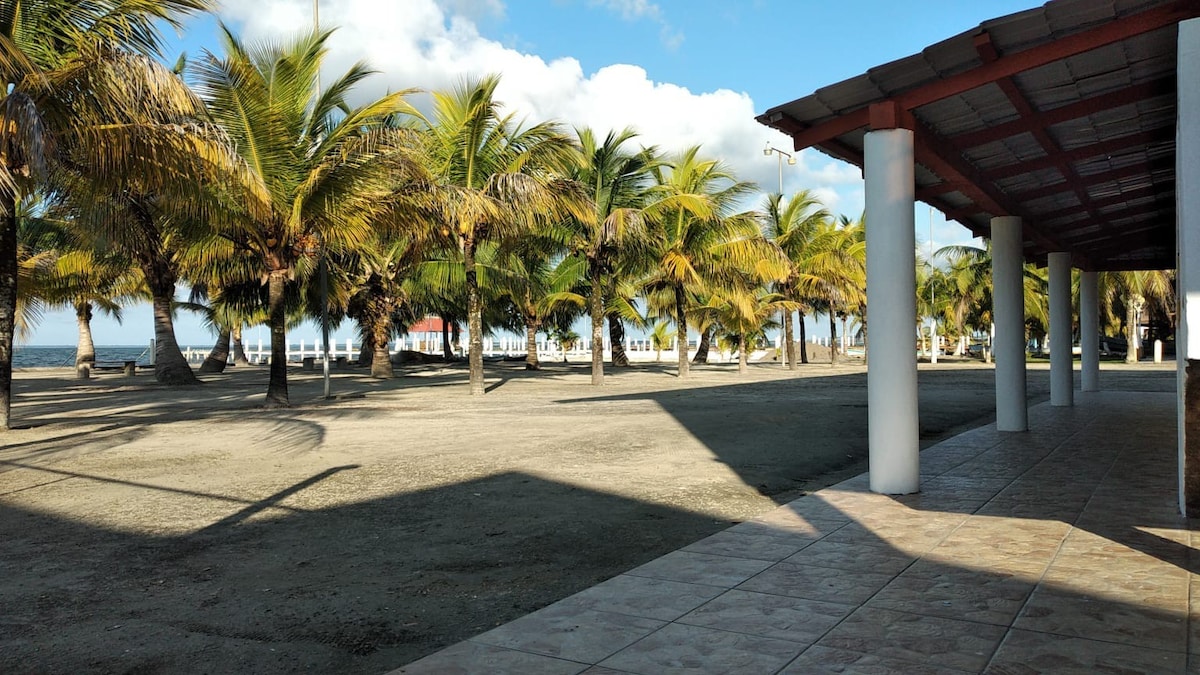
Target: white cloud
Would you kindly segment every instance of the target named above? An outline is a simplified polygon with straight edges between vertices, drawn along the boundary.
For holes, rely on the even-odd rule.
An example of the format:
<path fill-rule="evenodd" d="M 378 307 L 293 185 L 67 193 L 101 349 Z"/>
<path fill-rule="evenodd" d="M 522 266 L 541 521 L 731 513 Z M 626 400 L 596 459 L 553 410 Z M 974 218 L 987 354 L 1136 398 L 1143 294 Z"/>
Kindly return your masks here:
<path fill-rule="evenodd" d="M 625 21 L 633 21 L 645 19 L 657 23 L 660 28 L 660 39 L 668 49 L 677 49 L 682 43 L 684 39 L 683 33 L 675 28 L 666 20 L 664 12 L 658 4 L 644 0 L 589 0 L 589 6 L 600 7 L 618 13 Z"/>
<path fill-rule="evenodd" d="M 631 126 L 639 130 L 643 143 L 671 151 L 701 143 L 706 154 L 726 160 L 743 179 L 756 181 L 765 192 L 777 190 L 777 160 L 761 153 L 765 142 L 790 151 L 790 139 L 755 122 L 755 105 L 747 93 L 724 89 L 696 93 L 678 85 L 650 80 L 642 67 L 615 63 L 588 74 L 574 57 L 551 60 L 516 50 L 481 35 L 474 17 L 504 12 L 500 0 L 407 0 L 401 3 L 381 3 L 370 0 L 322 0 L 321 23 L 340 27 L 331 40 L 327 73 L 343 72 L 352 63 L 363 59 L 381 73 L 363 84 L 363 98 L 405 88 L 440 89 L 451 87 L 465 77 L 496 73 L 503 75 L 497 97 L 520 117 L 534 122 L 553 118 L 574 126 L 591 126 L 599 132 Z M 311 0 L 259 0 L 253 3 L 228 3 L 220 13 L 248 39 L 278 38 L 311 28 Z M 827 195 L 840 195 L 837 205 L 855 214 L 861 211 L 860 171 L 810 150 L 798 154 L 796 166 L 784 165 L 785 191 L 823 188 Z M 656 4 L 642 0 L 604 0 L 604 6 L 637 17 L 662 18 Z"/>

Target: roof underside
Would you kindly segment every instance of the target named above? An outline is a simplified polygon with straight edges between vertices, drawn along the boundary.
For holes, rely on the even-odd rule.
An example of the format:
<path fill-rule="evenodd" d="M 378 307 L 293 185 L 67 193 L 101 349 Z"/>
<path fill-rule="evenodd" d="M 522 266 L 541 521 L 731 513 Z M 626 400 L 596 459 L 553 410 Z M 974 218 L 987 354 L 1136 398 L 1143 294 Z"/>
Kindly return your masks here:
<path fill-rule="evenodd" d="M 1024 219 L 1026 259 L 1043 260 L 1050 251 L 1070 251 L 1077 266 L 1087 269 L 1167 269 L 1175 267 L 1175 163 L 1177 22 L 1200 15 L 1200 0 L 1054 0 L 1039 8 L 995 19 L 912 55 L 767 111 L 757 120 L 792 136 L 796 151 L 810 146 L 862 168 L 864 135 L 872 129 L 904 127 L 915 131 L 916 195 L 981 236 L 988 235 L 992 216 L 1017 215 Z"/>

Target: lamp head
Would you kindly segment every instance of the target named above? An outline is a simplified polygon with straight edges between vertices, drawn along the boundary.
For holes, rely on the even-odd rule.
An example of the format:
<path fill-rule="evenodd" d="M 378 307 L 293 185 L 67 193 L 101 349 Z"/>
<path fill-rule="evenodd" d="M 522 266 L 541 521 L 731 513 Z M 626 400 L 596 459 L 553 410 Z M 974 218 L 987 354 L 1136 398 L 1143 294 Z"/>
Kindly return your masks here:
<path fill-rule="evenodd" d="M 787 163 L 790 165 L 795 165 L 796 161 L 795 157 L 791 156 L 789 156 Z"/>
<path fill-rule="evenodd" d="M 770 156 L 772 153 L 772 149 L 769 143 L 764 147 L 764 148 L 763 152 L 765 156 Z"/>

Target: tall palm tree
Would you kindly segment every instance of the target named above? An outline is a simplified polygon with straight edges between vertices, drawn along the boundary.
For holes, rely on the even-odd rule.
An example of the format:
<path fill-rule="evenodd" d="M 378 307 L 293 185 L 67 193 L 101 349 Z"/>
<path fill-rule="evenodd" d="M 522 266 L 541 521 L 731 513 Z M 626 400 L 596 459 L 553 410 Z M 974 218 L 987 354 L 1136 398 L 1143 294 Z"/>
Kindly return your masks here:
<path fill-rule="evenodd" d="M 442 195 L 442 218 L 447 234 L 456 238 L 464 271 L 468 319 L 470 387 L 472 396 L 485 393 L 483 365 L 483 303 L 476 257 L 480 245 L 514 239 L 544 223 L 560 221 L 566 216 L 587 217 L 586 198 L 575 182 L 566 178 L 579 158 L 572 141 L 557 124 L 547 122 L 522 127 L 513 113 L 503 114 L 494 94 L 501 79 L 493 74 L 476 81 L 465 81 L 450 91 L 436 92 L 427 149 L 431 171 Z"/>
<path fill-rule="evenodd" d="M 611 290 L 626 259 L 633 257 L 622 253 L 644 241 L 645 221 L 640 210 L 646 201 L 648 188 L 652 181 L 651 172 L 660 161 L 654 148 L 635 151 L 628 147 L 638 135 L 630 128 L 610 132 L 600 141 L 591 128 L 575 129 L 583 160 L 572 176 L 587 189 L 594 208 L 587 218 L 569 218 L 566 224 L 571 234 L 567 244 L 573 254 L 586 261 L 585 281 L 589 288 L 588 307 L 591 321 L 592 385 L 602 385 L 604 380 L 603 347 L 603 323 L 607 313 L 610 323 L 615 327 L 622 321 L 616 312 L 606 312 L 608 301 L 614 300 Z M 613 346 L 615 360 L 618 339 L 614 337 Z"/>
<path fill-rule="evenodd" d="M 672 294 L 679 349 L 678 376 L 685 379 L 688 374 L 688 296 L 705 290 L 725 288 L 749 273 L 759 280 L 784 278 L 786 270 L 783 258 L 762 236 L 755 215 L 747 213 L 733 213 L 739 201 L 754 189 L 753 184 L 737 180 L 729 168 L 720 161 L 700 157 L 700 147 L 694 146 L 673 157 L 666 165 L 655 168 L 656 183 L 652 202 L 643 209 L 653 224 L 649 241 L 653 270 L 645 285 L 649 291 L 662 290 Z"/>
<path fill-rule="evenodd" d="M 1126 362 L 1134 363 L 1138 360 L 1139 332 L 1143 312 L 1156 310 L 1169 316 L 1173 311 L 1175 288 L 1173 275 L 1169 271 L 1153 270 L 1135 271 L 1101 272 L 1098 279 L 1102 313 L 1113 323 L 1114 316 L 1120 309 L 1124 310 L 1123 324 L 1126 341 Z"/>
<path fill-rule="evenodd" d="M 789 263 L 788 277 L 778 283 L 778 292 L 786 299 L 796 304 L 803 332 L 805 298 L 814 296 L 814 289 L 821 284 L 822 278 L 817 274 L 822 270 L 815 270 L 810 249 L 813 241 L 825 225 L 833 219 L 816 195 L 807 190 L 802 190 L 785 201 L 783 195 L 778 193 L 767 195 L 762 208 L 762 225 L 765 237 L 779 248 Z M 793 332 L 792 313 L 789 309 L 783 322 L 785 349 L 784 355 L 791 369 L 797 369 Z M 803 362 L 807 363 L 807 354 L 802 354 Z"/>
<path fill-rule="evenodd" d="M 73 114 L 63 97 L 66 90 L 55 85 L 64 73 L 70 74 L 85 52 L 98 59 L 116 53 L 113 48 L 149 54 L 160 53 L 159 25 L 179 26 L 182 16 L 211 8 L 210 0 L 97 0 L 89 2 L 70 0 L 44 0 L 37 2 L 0 1 L 0 75 L 4 79 L 0 91 L 0 128 L 2 132 L 3 159 L 0 163 L 0 429 L 10 428 L 12 353 L 18 292 L 17 247 L 17 203 L 40 187 L 56 157 L 56 147 L 87 142 L 114 167 L 130 157 L 128 144 L 115 143 L 93 120 Z"/>
<path fill-rule="evenodd" d="M 221 219 L 222 233 L 238 247 L 251 251 L 257 258 L 268 289 L 268 311 L 271 334 L 271 365 L 266 404 L 274 408 L 290 405 L 287 385 L 285 292 L 294 278 L 311 276 L 322 248 L 328 256 L 355 248 L 371 237 L 374 225 L 392 205 L 396 177 L 421 173 L 408 133 L 390 124 L 396 115 L 414 112 L 404 101 L 407 91 L 393 93 L 355 108 L 347 102 L 357 84 L 373 72 L 360 62 L 318 92 L 316 86 L 330 31 L 309 33 L 282 44 L 245 45 L 224 26 L 220 27 L 225 57 L 208 53 L 192 69 L 211 115 L 232 139 L 246 165 L 239 194 L 252 195 Z"/>

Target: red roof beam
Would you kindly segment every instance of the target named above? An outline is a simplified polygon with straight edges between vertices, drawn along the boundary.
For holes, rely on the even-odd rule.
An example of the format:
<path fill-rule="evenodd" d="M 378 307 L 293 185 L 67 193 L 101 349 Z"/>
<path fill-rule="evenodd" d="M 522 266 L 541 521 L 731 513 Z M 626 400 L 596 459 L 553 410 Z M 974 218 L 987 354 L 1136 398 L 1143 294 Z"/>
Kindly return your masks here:
<path fill-rule="evenodd" d="M 1174 161 L 1172 157 L 1169 161 L 1157 160 L 1133 164 L 1120 168 L 1094 174 L 1082 175 L 1080 180 L 1086 185 L 1095 185 L 1140 175 L 1150 176 L 1154 172 L 1174 169 Z M 1074 188 L 1065 182 L 1053 184 L 1039 188 L 1010 194 L 1013 199 L 1023 203 L 1070 191 Z"/>
<path fill-rule="evenodd" d="M 1102 199 L 1091 200 L 1090 205 L 1097 209 L 1121 204 L 1130 201 L 1158 195 L 1174 194 L 1174 186 L 1162 185 L 1150 185 Z M 1087 212 L 1087 208 L 1082 205 L 1078 205 L 1040 214 L 1033 216 L 1041 223 L 1049 223 L 1055 220 L 1077 214 Z"/>
<path fill-rule="evenodd" d="M 973 132 L 969 132 L 952 137 L 955 144 L 963 148 L 971 148 L 1050 126 L 1159 96 L 1175 93 L 1177 78 L 1173 75 L 1086 99 L 1060 107 Z"/>
<path fill-rule="evenodd" d="M 1043 169 L 1057 167 L 1061 161 L 1078 161 L 1109 154 L 1130 148 L 1174 139 L 1175 131 L 1174 126 L 1170 128 L 1156 129 L 1107 140 L 1027 161 L 984 171 L 984 178 L 990 181 L 1013 177 Z M 1067 189 L 1074 189 L 1069 184 Z"/>
<path fill-rule="evenodd" d="M 1200 15 L 1200 4 L 1194 0 L 1180 0 L 1170 4 L 1162 5 L 1108 22 L 1094 28 L 1056 39 L 1051 42 L 1000 57 L 995 61 L 971 70 L 909 90 L 892 98 L 903 108 L 909 110 L 962 93 L 1007 77 L 1183 21 Z"/>

